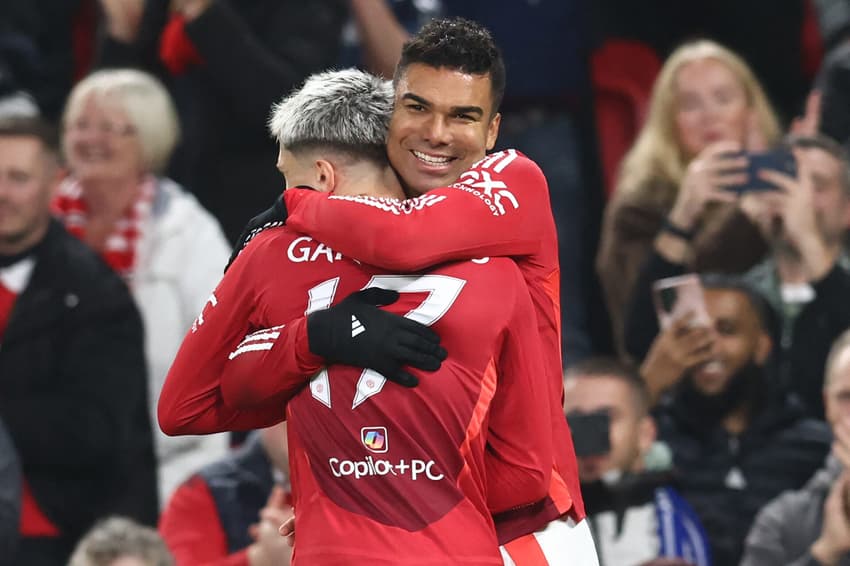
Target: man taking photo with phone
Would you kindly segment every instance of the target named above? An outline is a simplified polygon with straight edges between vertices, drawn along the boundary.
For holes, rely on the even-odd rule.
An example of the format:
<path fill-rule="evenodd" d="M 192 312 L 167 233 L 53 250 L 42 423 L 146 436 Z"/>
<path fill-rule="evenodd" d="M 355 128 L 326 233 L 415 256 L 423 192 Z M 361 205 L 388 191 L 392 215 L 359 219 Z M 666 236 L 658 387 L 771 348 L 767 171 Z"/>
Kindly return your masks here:
<path fill-rule="evenodd" d="M 823 372 L 829 346 L 850 323 L 850 259 L 845 250 L 844 237 L 850 222 L 850 162 L 844 150 L 835 142 L 822 136 L 789 138 L 787 145 L 797 163 L 797 177 L 772 169 L 760 169 L 756 181 L 773 189 L 740 192 L 737 216 L 745 216 L 769 244 L 769 250 L 763 261 L 745 274 L 744 279 L 765 298 L 779 316 L 769 329 L 774 346 L 772 363 L 783 388 L 798 395 L 804 403 L 808 415 L 823 419 L 824 413 L 821 391 Z M 683 274 L 691 244 L 685 236 L 666 231 L 657 238 L 653 253 L 644 266 L 627 315 L 626 342 L 630 354 L 636 359 L 643 360 L 658 330 L 650 289 L 655 280 Z M 696 350 L 705 337 L 689 334 L 691 328 L 686 325 L 680 339 L 690 341 Z"/>
<path fill-rule="evenodd" d="M 671 562 L 670 566 L 681 564 L 707 566 L 711 564 L 707 539 L 695 514 L 676 491 L 668 460 L 666 469 L 648 469 L 647 461 L 657 433 L 645 384 L 634 371 L 612 359 L 598 358 L 587 360 L 568 369 L 564 376 L 565 392 L 564 410 L 570 424 L 579 465 L 579 474 L 589 519 L 598 549 L 601 565 L 642 564 L 657 558 L 680 558 L 682 562 Z"/>
<path fill-rule="evenodd" d="M 829 446 L 829 433 L 824 423 L 806 418 L 800 402 L 773 384 L 766 367 L 773 346 L 768 330 L 772 313 L 764 299 L 739 278 L 728 276 L 707 276 L 702 279 L 705 307 L 712 325 L 701 328 L 707 341 L 689 358 L 682 353 L 688 331 L 676 323 L 658 337 L 640 371 L 649 385 L 667 378 L 671 366 L 683 368 L 669 382 L 654 411 L 657 420 L 660 440 L 670 447 L 682 494 L 699 516 L 711 543 L 712 563 L 717 565 L 738 564 L 745 534 L 757 512 L 771 499 L 786 490 L 799 488 L 822 463 Z"/>

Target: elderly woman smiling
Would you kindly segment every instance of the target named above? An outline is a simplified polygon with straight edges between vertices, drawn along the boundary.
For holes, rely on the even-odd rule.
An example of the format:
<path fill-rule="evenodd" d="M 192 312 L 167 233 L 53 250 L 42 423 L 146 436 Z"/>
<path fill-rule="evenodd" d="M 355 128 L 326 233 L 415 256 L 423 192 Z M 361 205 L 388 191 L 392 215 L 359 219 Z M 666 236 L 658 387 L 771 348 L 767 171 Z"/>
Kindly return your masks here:
<path fill-rule="evenodd" d="M 139 306 L 145 324 L 150 390 L 151 414 L 154 421 L 158 396 L 169 367 L 184 336 L 216 285 L 229 255 L 229 247 L 217 221 L 192 196 L 171 180 L 161 176 L 180 134 L 175 108 L 165 88 L 151 76 L 136 70 L 107 70 L 94 73 L 76 85 L 70 95 L 63 118 L 63 147 L 70 175 L 60 186 L 53 204 L 54 211 L 69 231 L 96 249 L 107 263 L 125 278 Z M 157 438 L 161 503 L 179 482 L 204 464 L 216 459 L 227 450 L 226 436 L 170 438 L 159 432 Z"/>

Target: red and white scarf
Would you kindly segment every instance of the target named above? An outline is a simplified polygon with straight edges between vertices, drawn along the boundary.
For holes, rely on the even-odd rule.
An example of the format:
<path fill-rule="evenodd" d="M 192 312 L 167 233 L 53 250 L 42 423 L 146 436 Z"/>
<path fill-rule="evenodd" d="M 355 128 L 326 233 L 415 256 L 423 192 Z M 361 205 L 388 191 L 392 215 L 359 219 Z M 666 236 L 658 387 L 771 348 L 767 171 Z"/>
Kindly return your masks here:
<path fill-rule="evenodd" d="M 128 283 L 132 281 L 139 255 L 139 244 L 143 238 L 146 224 L 151 212 L 156 189 L 156 180 L 149 176 L 142 180 L 137 198 L 130 204 L 116 223 L 112 231 L 108 236 L 100 253 L 105 262 L 124 278 Z M 84 241 L 89 212 L 83 196 L 82 187 L 71 177 L 62 182 L 52 203 L 52 212 L 65 226 L 69 233 Z"/>

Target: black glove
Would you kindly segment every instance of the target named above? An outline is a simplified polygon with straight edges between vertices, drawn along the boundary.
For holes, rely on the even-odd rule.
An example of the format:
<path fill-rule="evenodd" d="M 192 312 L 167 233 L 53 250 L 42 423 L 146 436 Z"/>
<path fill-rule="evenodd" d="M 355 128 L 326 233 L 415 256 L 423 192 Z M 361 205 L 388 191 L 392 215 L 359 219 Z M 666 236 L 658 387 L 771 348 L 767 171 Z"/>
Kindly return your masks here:
<path fill-rule="evenodd" d="M 337 363 L 373 369 L 388 379 L 406 387 L 416 387 L 418 379 L 400 368 L 405 364 L 426 371 L 436 371 L 448 353 L 439 344 L 440 338 L 435 332 L 425 325 L 378 308 L 396 302 L 399 297 L 399 292 L 378 288 L 369 288 L 351 294 L 336 306 L 314 312 L 308 316 L 307 327 L 308 341 L 311 352 L 322 357 L 329 363 Z"/>
<path fill-rule="evenodd" d="M 232 253 L 224 270 L 226 272 L 243 248 L 258 234 L 264 230 L 284 225 L 288 214 L 283 196 L 281 195 L 270 208 L 253 217 L 244 228 L 239 237 Z"/>

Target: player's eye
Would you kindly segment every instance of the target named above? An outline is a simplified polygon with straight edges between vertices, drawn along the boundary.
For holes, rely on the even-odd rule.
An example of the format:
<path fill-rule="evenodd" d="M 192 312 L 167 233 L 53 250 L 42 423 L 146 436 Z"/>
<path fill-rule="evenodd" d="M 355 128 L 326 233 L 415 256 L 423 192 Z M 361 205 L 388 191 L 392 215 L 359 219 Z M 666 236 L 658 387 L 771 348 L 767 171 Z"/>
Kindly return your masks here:
<path fill-rule="evenodd" d="M 409 104 L 405 107 L 415 112 L 420 112 L 425 110 L 424 106 L 420 104 Z"/>
<path fill-rule="evenodd" d="M 460 119 L 460 120 L 469 122 L 474 121 L 474 117 L 472 115 L 464 113 L 456 114 L 456 118 Z"/>

